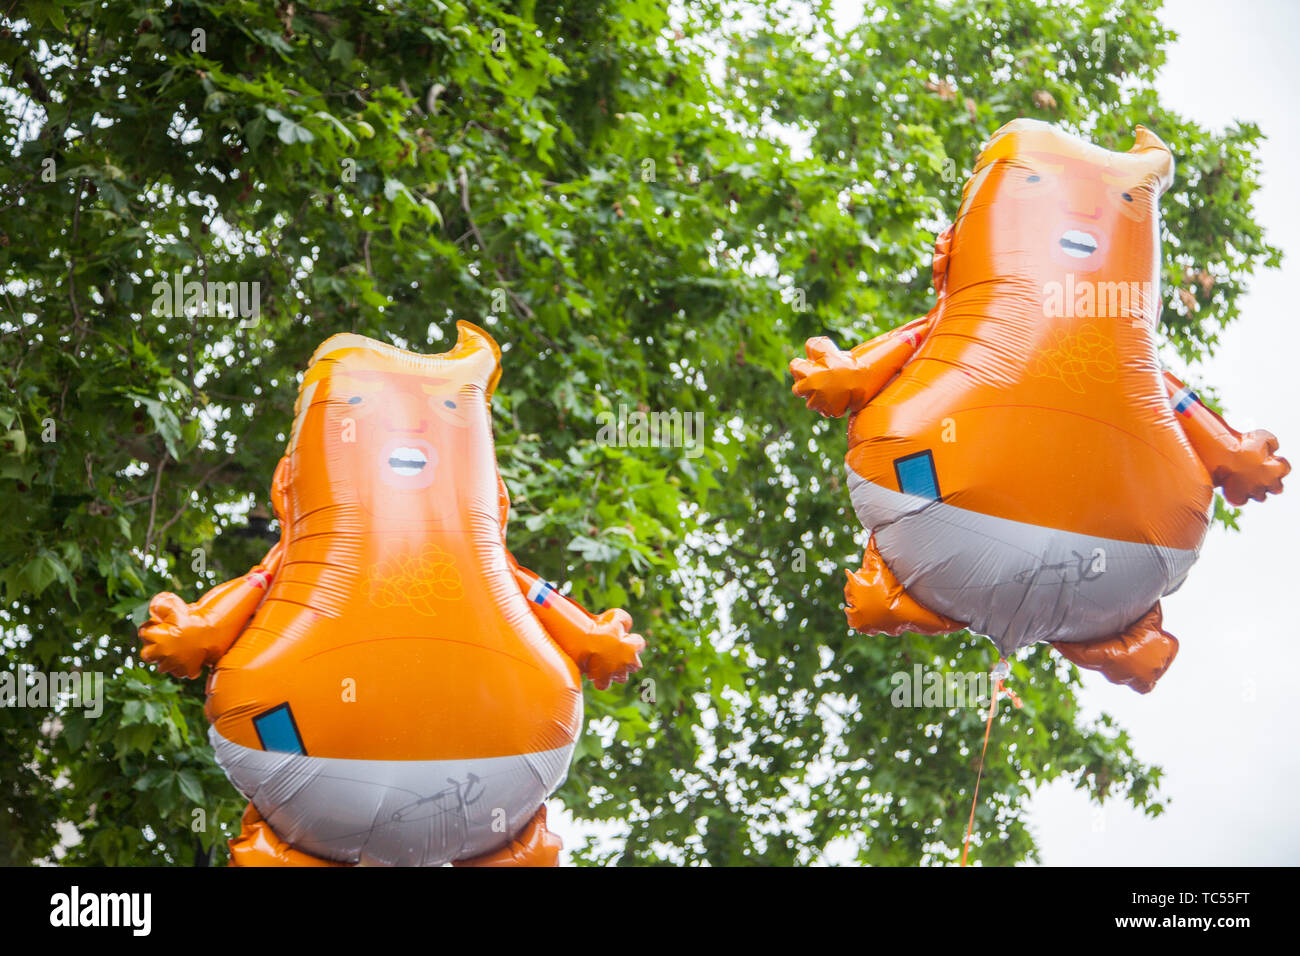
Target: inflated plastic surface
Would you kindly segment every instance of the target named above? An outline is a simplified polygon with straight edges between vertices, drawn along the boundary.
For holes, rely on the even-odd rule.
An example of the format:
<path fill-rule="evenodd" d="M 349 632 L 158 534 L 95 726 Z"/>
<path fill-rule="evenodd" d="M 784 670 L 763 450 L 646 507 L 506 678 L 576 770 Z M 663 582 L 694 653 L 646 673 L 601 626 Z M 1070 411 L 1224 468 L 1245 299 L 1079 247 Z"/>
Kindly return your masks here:
<path fill-rule="evenodd" d="M 1159 364 L 1156 335 L 1161 303 L 1158 199 L 1173 181 L 1171 151 L 1141 126 L 1129 152 L 1110 152 L 1039 121 L 1017 120 L 997 131 L 980 155 L 954 224 L 937 241 L 932 275 L 938 301 L 928 315 L 844 353 L 823 337 L 807 342 L 807 357 L 791 362 L 795 393 L 826 416 L 849 414 L 847 465 L 852 506 L 872 536 L 862 571 L 848 576 L 849 620 L 862 631 L 939 633 L 964 626 L 991 637 L 1004 655 L 1039 640 L 1074 645 L 1069 658 L 1145 692 L 1171 662 L 1178 644 L 1159 627 L 1158 600 L 1182 584 L 1205 537 L 1216 484 L 1233 505 L 1278 492 L 1289 467 L 1268 432 L 1236 433 Z"/>
<path fill-rule="evenodd" d="M 604 688 L 638 668 L 643 643 L 621 609 L 594 617 L 514 561 L 503 541 L 509 503 L 495 460 L 488 402 L 501 372 L 497 344 L 481 329 L 460 322 L 457 346 L 441 356 L 417 355 L 355 335 L 336 335 L 318 348 L 303 379 L 288 450 L 275 472 L 272 495 L 283 538 L 254 570 L 188 604 L 174 594 L 158 595 L 142 632 L 143 658 L 178 676 L 193 677 L 210 664 L 207 710 L 215 758 L 251 803 L 231 856 L 237 865 L 304 865 L 327 862 L 399 865 L 554 863 L 559 842 L 545 831 L 543 801 L 563 781 L 582 720 L 581 672 Z"/>

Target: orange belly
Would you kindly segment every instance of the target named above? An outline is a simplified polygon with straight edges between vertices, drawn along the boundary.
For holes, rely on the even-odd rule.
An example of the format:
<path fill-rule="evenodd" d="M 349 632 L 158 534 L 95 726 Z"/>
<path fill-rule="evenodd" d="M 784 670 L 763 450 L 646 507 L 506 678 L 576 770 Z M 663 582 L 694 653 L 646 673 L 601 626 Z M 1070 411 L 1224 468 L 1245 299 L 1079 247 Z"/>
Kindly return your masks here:
<path fill-rule="evenodd" d="M 286 704 L 291 718 L 280 714 L 275 732 L 296 736 L 304 754 L 322 757 L 386 760 L 434 760 L 497 757 L 553 750 L 575 741 L 580 727 L 582 699 L 577 668 L 543 630 L 510 579 L 493 588 L 467 581 L 460 598 L 439 600 L 435 608 L 376 600 L 362 582 L 351 582 L 354 593 L 337 608 L 319 598 L 332 590 L 302 580 L 303 568 L 290 562 L 245 632 L 215 668 L 209 684 L 208 717 L 223 738 L 258 749 L 283 749 L 267 738 L 266 715 Z M 500 606 L 482 601 L 484 592 L 504 596 Z M 316 603 L 300 602 L 304 590 L 315 587 Z M 336 580 L 330 583 L 336 591 L 348 582 Z"/>
<path fill-rule="evenodd" d="M 1208 476 L 1175 421 L 1162 392 L 1137 400 L 1120 388 L 1109 392 L 1115 401 L 1097 401 L 1095 393 L 1083 398 L 1037 381 L 1029 388 L 973 386 L 959 371 L 937 372 L 933 363 L 915 363 L 850 422 L 848 465 L 855 473 L 890 490 L 906 491 L 908 459 L 929 454 L 938 494 L 945 503 L 971 511 L 1080 534 L 1185 549 L 1196 548 L 1205 535 L 1213 492 Z"/>

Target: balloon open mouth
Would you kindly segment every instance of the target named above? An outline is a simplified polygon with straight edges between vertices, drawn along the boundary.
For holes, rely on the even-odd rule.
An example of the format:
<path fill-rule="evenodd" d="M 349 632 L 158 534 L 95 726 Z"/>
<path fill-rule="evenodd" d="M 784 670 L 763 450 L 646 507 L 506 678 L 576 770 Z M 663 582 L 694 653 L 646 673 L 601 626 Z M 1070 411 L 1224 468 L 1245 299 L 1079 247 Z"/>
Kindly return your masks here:
<path fill-rule="evenodd" d="M 405 491 L 421 490 L 428 487 L 438 478 L 439 453 L 436 447 L 425 441 L 411 437 L 404 437 L 385 444 L 377 456 L 376 464 L 380 481 L 388 487 Z"/>
<path fill-rule="evenodd" d="M 428 458 L 420 449 L 410 447 L 400 446 L 392 450 L 387 462 L 389 467 L 399 476 L 408 477 L 419 474 L 428 465 Z"/>
<path fill-rule="evenodd" d="M 1066 254 L 1074 258 L 1087 258 L 1098 250 L 1098 241 L 1092 234 L 1079 230 L 1071 229 L 1063 233 L 1059 240 L 1060 247 Z"/>

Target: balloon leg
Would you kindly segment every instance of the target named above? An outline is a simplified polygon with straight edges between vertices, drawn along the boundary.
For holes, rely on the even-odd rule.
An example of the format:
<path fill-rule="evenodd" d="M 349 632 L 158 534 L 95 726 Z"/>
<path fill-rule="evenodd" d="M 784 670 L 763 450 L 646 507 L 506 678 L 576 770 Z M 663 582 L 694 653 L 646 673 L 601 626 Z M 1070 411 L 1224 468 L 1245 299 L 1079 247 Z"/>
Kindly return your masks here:
<path fill-rule="evenodd" d="M 850 626 L 863 633 L 897 636 L 907 632 L 923 634 L 940 634 L 961 630 L 964 625 L 924 607 L 907 593 L 887 565 L 878 550 L 873 535 L 865 551 L 862 568 L 856 572 L 848 572 L 845 593 L 847 603 L 846 614 Z"/>
<path fill-rule="evenodd" d="M 250 802 L 241 819 L 242 828 L 239 836 L 230 841 L 231 858 L 229 863 L 233 867 L 279 867 L 344 866 L 348 864 L 321 859 L 290 847 L 279 838 Z"/>
<path fill-rule="evenodd" d="M 563 842 L 546 828 L 546 809 L 544 804 L 519 834 L 507 845 L 498 850 L 476 857 L 454 861 L 452 866 L 503 867 L 554 867 L 559 865 L 559 854 Z"/>
<path fill-rule="evenodd" d="M 1158 602 L 1150 611 L 1118 636 L 1079 643 L 1053 642 L 1053 646 L 1060 654 L 1080 667 L 1099 671 L 1111 682 L 1128 686 L 1143 694 L 1148 693 L 1173 662 L 1178 650 L 1178 640 L 1162 629 L 1162 612 Z"/>

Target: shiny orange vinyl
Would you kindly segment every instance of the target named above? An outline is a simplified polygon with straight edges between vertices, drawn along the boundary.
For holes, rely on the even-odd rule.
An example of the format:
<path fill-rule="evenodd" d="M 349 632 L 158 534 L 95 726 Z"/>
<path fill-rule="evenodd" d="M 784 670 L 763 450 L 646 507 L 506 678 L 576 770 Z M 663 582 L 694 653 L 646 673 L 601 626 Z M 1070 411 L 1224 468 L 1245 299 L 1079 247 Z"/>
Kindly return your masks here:
<path fill-rule="evenodd" d="M 1173 154 L 1155 134 L 1139 126 L 1131 150 L 1112 152 L 1040 121 L 1014 120 L 995 133 L 979 156 L 953 224 L 937 240 L 932 275 L 937 299 L 928 315 L 845 352 L 825 337 L 809 340 L 805 357 L 791 361 L 795 394 L 826 416 L 849 414 L 847 468 L 854 510 L 872 534 L 862 572 L 848 576 L 849 622 L 872 632 L 934 631 L 945 619 L 991 636 L 1004 654 L 1036 641 L 1071 644 L 1106 640 L 1105 651 L 1075 649 L 1070 659 L 1147 690 L 1172 659 L 1177 643 L 1159 627 L 1158 599 L 1181 585 L 1206 535 L 1215 485 L 1233 505 L 1279 492 L 1289 467 L 1271 433 L 1238 434 L 1159 364 L 1156 332 L 1161 312 L 1159 198 L 1174 180 Z M 1116 661 L 1132 658 L 1133 677 Z"/>
<path fill-rule="evenodd" d="M 317 353 L 305 378 L 286 463 L 288 542 L 281 570 L 240 640 L 218 663 L 209 681 L 208 715 L 221 735 L 249 747 L 259 746 L 251 718 L 279 700 L 290 700 L 307 752 L 318 756 L 400 760 L 494 756 L 552 749 L 576 737 L 581 708 L 577 669 L 532 617 L 501 552 L 499 486 L 486 400 L 500 370 L 490 342 L 469 332 L 446 357 L 413 356 L 336 336 Z"/>
<path fill-rule="evenodd" d="M 501 372 L 499 348 L 485 331 L 462 321 L 456 346 L 443 355 L 421 355 L 352 334 L 332 336 L 314 354 L 302 382 L 287 452 L 275 471 L 271 494 L 283 536 L 257 567 L 188 604 L 174 594 L 158 594 L 142 632 L 143 658 L 176 675 L 191 678 L 210 665 L 207 708 L 218 762 L 252 801 L 235 854 L 241 865 L 298 865 L 305 860 L 380 864 L 555 860 L 559 843 L 545 831 L 541 802 L 563 777 L 582 723 L 581 673 L 602 689 L 636 671 L 644 644 L 620 608 L 594 616 L 514 560 L 504 544 L 509 502 L 497 469 L 489 408 Z"/>
<path fill-rule="evenodd" d="M 1041 125 L 1007 129 L 982 153 L 957 214 L 934 326 L 899 377 L 852 420 L 849 463 L 856 473 L 896 490 L 894 459 L 929 449 L 948 504 L 1009 519 L 1103 537 L 1195 548 L 1205 533 L 1212 494 L 1208 476 L 1174 418 L 1160 372 L 1154 334 L 1159 308 L 1159 196 L 1172 180 L 1170 152 L 1144 129 L 1131 153 L 1112 153 Z"/>

